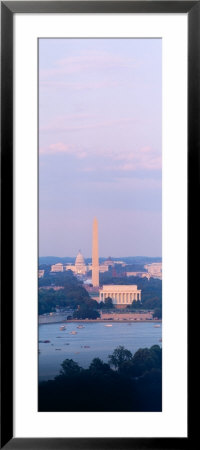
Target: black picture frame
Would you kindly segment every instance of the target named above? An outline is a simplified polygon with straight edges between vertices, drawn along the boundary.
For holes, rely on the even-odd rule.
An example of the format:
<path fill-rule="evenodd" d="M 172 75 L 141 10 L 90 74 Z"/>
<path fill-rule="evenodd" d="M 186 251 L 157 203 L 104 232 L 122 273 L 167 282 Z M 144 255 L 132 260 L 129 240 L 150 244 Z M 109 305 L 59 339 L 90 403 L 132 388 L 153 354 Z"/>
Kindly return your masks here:
<path fill-rule="evenodd" d="M 198 199 L 200 180 L 199 173 L 200 137 L 200 1 L 151 1 L 144 1 L 5 1 L 1 2 L 1 151 L 2 170 L 1 177 L 1 185 L 2 189 L 1 202 L 2 210 L 1 214 L 2 220 L 1 234 L 2 238 L 1 267 L 1 277 L 2 283 L 1 294 L 1 448 L 10 449 L 61 449 L 92 449 L 100 450 L 111 449 L 125 450 L 132 449 L 173 449 L 194 448 L 194 427 L 191 416 L 192 410 L 190 395 L 192 395 L 191 382 L 194 386 L 195 380 L 191 375 L 192 363 L 189 351 L 188 368 L 189 381 L 188 388 L 188 438 L 114 438 L 44 438 L 13 438 L 13 332 L 10 327 L 13 322 L 13 192 L 13 18 L 16 13 L 118 13 L 188 13 L 188 19 L 188 286 L 188 325 L 189 337 L 188 344 L 191 350 L 193 339 L 191 331 L 197 324 L 198 317 L 192 317 L 192 327 L 190 327 L 192 312 L 192 301 L 192 285 L 197 274 L 198 267 L 194 268 L 193 249 L 197 249 L 199 230 L 199 222 L 195 204 Z M 7 330 L 7 321 L 9 321 L 9 334 Z"/>

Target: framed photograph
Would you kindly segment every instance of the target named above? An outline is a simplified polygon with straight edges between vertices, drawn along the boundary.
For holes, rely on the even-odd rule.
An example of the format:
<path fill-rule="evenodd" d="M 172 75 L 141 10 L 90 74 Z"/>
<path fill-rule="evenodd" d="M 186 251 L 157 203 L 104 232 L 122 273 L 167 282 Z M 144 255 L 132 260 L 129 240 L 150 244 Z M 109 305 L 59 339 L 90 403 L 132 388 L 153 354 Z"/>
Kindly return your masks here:
<path fill-rule="evenodd" d="M 193 432 L 191 420 L 188 347 L 192 345 L 188 330 L 194 296 L 192 292 L 197 267 L 190 251 L 197 243 L 199 222 L 196 216 L 196 204 L 199 184 L 200 56 L 199 34 L 200 24 L 200 1 L 45 1 L 1 2 L 1 73 L 2 233 L 1 368 L 1 449 L 65 449 L 192 448 Z"/>

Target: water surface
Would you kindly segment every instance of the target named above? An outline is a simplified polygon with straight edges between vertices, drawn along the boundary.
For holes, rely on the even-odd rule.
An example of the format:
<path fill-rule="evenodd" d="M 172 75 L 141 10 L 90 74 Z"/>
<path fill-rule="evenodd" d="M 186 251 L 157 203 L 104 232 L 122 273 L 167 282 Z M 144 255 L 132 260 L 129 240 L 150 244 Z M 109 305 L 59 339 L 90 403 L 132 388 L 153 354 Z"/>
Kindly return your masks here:
<path fill-rule="evenodd" d="M 50 340 L 50 343 L 39 343 L 39 381 L 50 379 L 54 378 L 59 372 L 62 361 L 67 358 L 72 359 L 80 364 L 83 368 L 87 368 L 91 362 L 93 358 L 97 357 L 101 358 L 104 362 L 108 362 L 108 357 L 117 346 L 122 345 L 133 353 L 140 348 L 149 347 L 156 344 L 161 345 L 160 341 L 162 334 L 162 323 L 159 327 L 155 327 L 155 322 L 136 322 L 134 323 L 112 323 L 112 327 L 107 327 L 105 323 L 86 323 L 80 324 L 76 323 L 58 324 L 60 323 L 39 325 L 39 341 Z M 65 330 L 61 331 L 59 327 L 63 325 L 67 326 Z M 75 335 L 70 334 L 71 331 L 77 331 Z M 76 328 L 82 324 L 84 328 Z"/>

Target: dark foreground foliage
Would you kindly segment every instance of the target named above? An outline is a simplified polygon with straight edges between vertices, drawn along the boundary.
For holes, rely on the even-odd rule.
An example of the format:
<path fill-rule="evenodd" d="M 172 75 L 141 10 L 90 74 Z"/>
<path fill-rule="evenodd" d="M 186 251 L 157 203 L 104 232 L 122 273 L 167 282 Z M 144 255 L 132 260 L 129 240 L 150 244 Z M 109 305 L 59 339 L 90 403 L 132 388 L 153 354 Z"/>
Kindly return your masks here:
<path fill-rule="evenodd" d="M 105 363 L 98 358 L 94 358 L 88 369 L 84 369 L 71 359 L 66 359 L 62 364 L 60 373 L 54 380 L 50 380 L 39 384 L 39 411 L 100 411 L 104 412 L 109 411 L 162 411 L 162 349 L 157 345 L 150 348 L 140 349 L 133 355 L 123 347 L 118 347 L 109 358 L 109 364 Z"/>

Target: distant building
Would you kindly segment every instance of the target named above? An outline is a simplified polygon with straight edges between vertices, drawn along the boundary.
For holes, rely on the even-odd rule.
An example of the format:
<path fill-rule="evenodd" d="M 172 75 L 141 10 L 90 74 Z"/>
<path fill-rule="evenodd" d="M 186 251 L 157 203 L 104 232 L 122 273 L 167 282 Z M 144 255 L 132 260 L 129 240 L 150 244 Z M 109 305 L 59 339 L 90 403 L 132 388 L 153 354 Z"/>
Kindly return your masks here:
<path fill-rule="evenodd" d="M 128 265 L 123 261 L 118 260 L 114 260 L 113 262 L 114 264 L 118 264 L 124 266 Z"/>
<path fill-rule="evenodd" d="M 110 269 L 109 268 L 107 265 L 101 264 L 99 266 L 99 272 L 104 273 L 102 272 L 106 272 Z M 88 271 L 92 270 L 92 264 L 88 264 L 87 269 Z"/>
<path fill-rule="evenodd" d="M 38 273 L 38 278 L 42 278 L 44 276 L 44 272 L 46 271 L 42 270 L 39 270 Z"/>
<path fill-rule="evenodd" d="M 70 270 L 76 274 L 79 275 L 84 275 L 87 271 L 87 266 L 86 266 L 84 258 L 80 250 L 79 251 L 75 261 L 75 265 L 66 265 L 65 268 L 66 272 L 68 270 Z"/>
<path fill-rule="evenodd" d="M 64 286 L 41 286 L 40 288 L 39 286 L 39 290 L 51 290 L 58 291 L 64 289 Z"/>
<path fill-rule="evenodd" d="M 147 269 L 149 275 L 153 278 L 157 278 L 162 279 L 162 262 L 158 263 L 154 263 L 145 265 L 144 268 Z"/>
<path fill-rule="evenodd" d="M 84 258 L 82 254 L 79 249 L 79 251 L 78 254 L 76 258 L 75 265 L 75 273 L 78 274 L 85 274 L 87 272 L 87 268 L 85 263 Z"/>
<path fill-rule="evenodd" d="M 150 278 L 150 274 L 147 272 L 126 272 L 127 277 L 134 276 L 136 277 L 145 278 L 145 277 L 149 279 Z"/>
<path fill-rule="evenodd" d="M 85 274 L 87 271 L 88 270 L 84 260 L 84 258 L 81 252 L 79 251 L 76 258 L 75 263 L 76 264 L 69 264 L 63 265 L 62 263 L 58 263 L 54 265 L 51 266 L 51 272 L 61 272 L 65 271 L 70 270 L 76 274 Z"/>
<path fill-rule="evenodd" d="M 72 265 L 68 264 L 64 266 L 64 269 L 65 271 L 70 270 L 73 272 L 77 272 L 76 271 L 75 265 Z"/>
<path fill-rule="evenodd" d="M 62 263 L 58 263 L 56 264 L 51 266 L 51 272 L 63 272 L 63 265 Z"/>
<path fill-rule="evenodd" d="M 104 273 L 102 272 L 107 272 L 109 269 L 110 268 L 106 265 L 104 264 L 100 264 L 102 265 L 99 265 L 99 272 Z"/>
<path fill-rule="evenodd" d="M 123 267 L 127 265 L 124 261 L 118 260 L 113 260 L 110 255 L 107 260 L 105 260 L 103 265 L 106 266 L 110 267 L 114 267 L 117 264 L 123 266 Z"/>
<path fill-rule="evenodd" d="M 124 307 L 124 306 L 132 304 L 133 301 L 141 301 L 141 290 L 137 290 L 137 285 L 104 285 L 99 291 L 99 302 L 105 302 L 106 297 L 107 298 L 111 298 L 114 305 L 118 307 Z"/>
<path fill-rule="evenodd" d="M 78 253 L 75 261 L 75 265 L 71 264 L 69 264 L 63 265 L 62 263 L 58 263 L 54 265 L 51 266 L 51 272 L 61 272 L 69 270 L 77 274 L 85 274 L 87 271 L 87 267 L 85 263 L 84 258 L 80 251 Z"/>
<path fill-rule="evenodd" d="M 104 265 L 109 267 L 113 267 L 115 264 L 111 257 L 109 255 L 108 259 L 104 262 Z"/>

